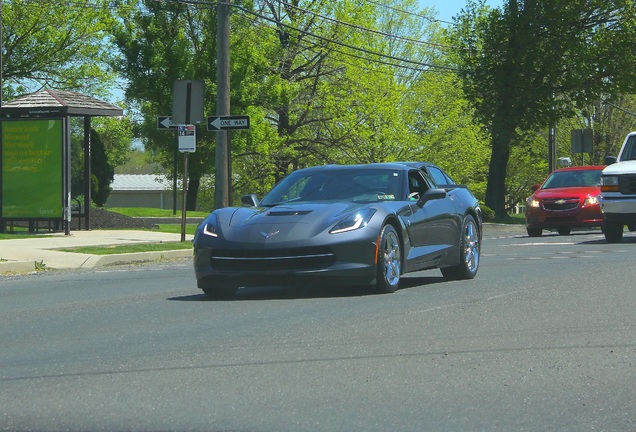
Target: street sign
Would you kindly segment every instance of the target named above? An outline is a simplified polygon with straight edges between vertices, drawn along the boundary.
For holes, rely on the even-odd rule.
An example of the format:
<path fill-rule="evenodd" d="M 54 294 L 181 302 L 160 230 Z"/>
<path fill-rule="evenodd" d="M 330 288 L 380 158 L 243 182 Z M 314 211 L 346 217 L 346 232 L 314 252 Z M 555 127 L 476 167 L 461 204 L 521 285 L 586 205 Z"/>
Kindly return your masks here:
<path fill-rule="evenodd" d="M 178 128 L 178 124 L 176 124 L 172 123 L 172 117 L 170 116 L 158 116 L 157 119 L 157 129 L 159 130 L 176 129 Z"/>
<path fill-rule="evenodd" d="M 205 85 L 203 81 L 199 80 L 177 80 L 173 82 L 173 105 L 172 116 L 175 123 L 180 124 L 190 124 L 201 123 L 204 118 L 204 103 Z"/>
<path fill-rule="evenodd" d="M 185 153 L 195 152 L 196 148 L 196 130 L 195 125 L 189 124 L 187 125 L 178 125 L 178 144 L 180 152 Z"/>
<path fill-rule="evenodd" d="M 214 131 L 236 129 L 250 129 L 250 120 L 249 116 L 218 116 L 214 117 L 207 117 L 207 131 Z"/>

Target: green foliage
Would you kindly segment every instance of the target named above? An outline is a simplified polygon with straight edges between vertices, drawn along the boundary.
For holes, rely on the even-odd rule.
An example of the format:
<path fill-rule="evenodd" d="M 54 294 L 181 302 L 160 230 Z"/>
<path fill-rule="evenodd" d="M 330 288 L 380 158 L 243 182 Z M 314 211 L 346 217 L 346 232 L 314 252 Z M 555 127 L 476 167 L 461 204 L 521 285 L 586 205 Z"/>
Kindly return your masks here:
<path fill-rule="evenodd" d="M 482 212 L 483 223 L 484 222 L 493 222 L 495 219 L 495 212 L 489 207 L 484 204 L 480 205 Z"/>
<path fill-rule="evenodd" d="M 96 117 L 91 120 L 91 127 L 98 133 L 107 155 L 107 160 L 111 166 L 119 166 L 125 164 L 129 160 L 131 152 L 131 144 L 134 137 L 133 124 L 130 118 L 124 117 L 120 118 L 108 117 Z"/>
<path fill-rule="evenodd" d="M 474 107 L 477 119 L 491 131 L 492 151 L 486 195 L 486 203 L 493 208 L 498 216 L 505 216 L 506 174 L 512 147 L 522 142 L 521 136 L 524 132 L 555 125 L 559 119 L 572 117 L 577 111 L 588 107 L 589 102 L 636 89 L 636 75 L 633 67 L 634 51 L 625 47 L 632 46 L 636 29 L 635 6 L 631 0 L 553 0 L 535 1 L 509 0 L 502 9 L 489 10 L 480 3 L 469 0 L 465 11 L 459 18 L 452 37 L 458 47 L 457 56 L 466 95 Z M 616 50 L 621 45 L 625 50 Z"/>
<path fill-rule="evenodd" d="M 216 43 L 213 25 L 215 21 L 215 9 L 210 6 L 172 2 L 158 2 L 150 0 L 121 0 L 118 12 L 120 19 L 111 29 L 115 46 L 121 55 L 113 65 L 127 81 L 126 98 L 142 118 L 137 132 L 145 148 L 164 168 L 167 175 L 171 177 L 176 156 L 178 171 L 184 166 L 183 155 L 175 153 L 176 139 L 174 131 L 156 130 L 156 116 L 172 114 L 173 82 L 180 79 L 203 80 L 206 86 L 205 111 L 209 114 L 214 112 L 215 76 L 215 51 Z M 198 127 L 197 132 L 197 151 L 189 155 L 188 167 L 189 179 L 187 205 L 188 210 L 194 210 L 201 177 L 214 166 L 214 135 Z M 176 172 L 180 178 L 182 173 Z"/>
<path fill-rule="evenodd" d="M 91 129 L 91 194 L 92 202 L 99 207 L 102 207 L 106 202 L 111 190 L 110 186 L 114 177 L 114 169 L 108 160 L 108 156 L 103 142 L 100 135 L 95 131 Z M 71 176 L 71 196 L 75 198 L 84 194 L 84 159 L 83 140 L 76 138 L 72 139 Z"/>
<path fill-rule="evenodd" d="M 51 0 L 44 0 L 36 2 L 25 0 L 12 0 L 2 4 L 3 38 L 3 87 L 4 99 L 8 100 L 25 93 L 45 87 L 70 90 L 82 90 L 87 93 L 104 95 L 114 80 L 114 76 L 106 64 L 112 53 L 106 30 L 112 26 L 113 18 L 108 7 L 109 0 L 95 0 L 92 7 L 70 3 L 60 6 L 59 2 Z"/>

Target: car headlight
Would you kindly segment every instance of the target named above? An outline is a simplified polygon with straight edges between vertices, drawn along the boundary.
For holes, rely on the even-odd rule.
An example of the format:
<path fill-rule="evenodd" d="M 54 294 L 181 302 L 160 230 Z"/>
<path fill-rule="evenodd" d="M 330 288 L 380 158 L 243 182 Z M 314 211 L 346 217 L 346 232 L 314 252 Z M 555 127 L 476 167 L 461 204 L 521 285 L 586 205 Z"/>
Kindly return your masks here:
<path fill-rule="evenodd" d="M 598 196 L 588 196 L 584 201 L 583 205 L 585 206 L 590 205 L 595 205 L 599 204 L 599 201 Z"/>
<path fill-rule="evenodd" d="M 375 209 L 365 209 L 350 215 L 343 219 L 334 226 L 330 231 L 331 234 L 341 233 L 355 230 L 365 226 L 370 220 L 376 211 Z"/>
<path fill-rule="evenodd" d="M 529 197 L 527 205 L 530 207 L 535 208 L 539 208 L 540 206 L 540 201 L 536 199 L 530 198 Z"/>
<path fill-rule="evenodd" d="M 218 228 L 218 221 L 217 216 L 213 214 L 208 217 L 204 222 L 201 232 L 205 235 L 213 237 L 218 237 L 219 233 Z"/>
<path fill-rule="evenodd" d="M 602 176 L 601 179 L 601 191 L 604 192 L 618 192 L 619 190 L 619 181 L 618 176 Z"/>

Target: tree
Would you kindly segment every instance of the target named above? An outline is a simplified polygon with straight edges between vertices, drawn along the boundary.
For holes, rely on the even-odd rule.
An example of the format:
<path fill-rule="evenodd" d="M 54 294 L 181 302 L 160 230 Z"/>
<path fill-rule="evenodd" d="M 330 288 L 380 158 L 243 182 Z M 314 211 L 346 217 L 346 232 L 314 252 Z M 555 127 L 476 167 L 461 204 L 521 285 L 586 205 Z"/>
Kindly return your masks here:
<path fill-rule="evenodd" d="M 233 133 L 231 137 L 232 176 L 233 196 L 249 192 L 263 193 L 292 170 L 311 165 L 330 163 L 359 163 L 453 157 L 452 172 L 459 180 L 483 182 L 485 170 L 477 165 L 485 162 L 484 139 L 473 120 L 446 57 L 448 51 L 441 28 L 415 13 L 416 0 L 386 0 L 361 4 L 349 1 L 298 0 L 286 1 L 233 2 L 231 41 L 231 113 L 250 115 L 250 133 Z M 139 1 L 128 0 L 121 12 L 123 18 L 113 32 L 118 49 L 123 55 L 118 67 L 128 81 L 127 97 L 136 104 L 142 119 L 141 129 L 146 149 L 160 156 L 164 167 L 169 168 L 172 162 L 172 134 L 156 131 L 156 116 L 171 113 L 171 83 L 178 78 L 203 79 L 207 82 L 206 111 L 214 112 L 215 45 L 215 11 L 207 3 Z M 190 156 L 191 184 L 195 175 L 204 183 L 206 174 L 214 174 L 214 134 L 202 131 L 196 154 Z M 462 149 L 453 153 L 452 146 L 461 141 Z"/>
<path fill-rule="evenodd" d="M 486 126 L 491 135 L 491 154 L 485 204 L 493 208 L 498 219 L 506 217 L 506 175 L 512 147 L 519 144 L 522 132 L 556 124 L 559 119 L 569 117 L 589 104 L 589 100 L 598 100 L 636 88 L 636 81 L 632 66 L 636 55 L 631 47 L 635 36 L 634 3 L 629 0 L 509 0 L 503 9 L 486 10 L 481 3 L 469 1 L 467 8 L 458 19 L 454 39 L 460 48 L 457 52 L 465 92 L 474 107 L 478 120 Z"/>
<path fill-rule="evenodd" d="M 112 183 L 114 176 L 114 168 L 109 161 L 109 157 L 106 151 L 105 144 L 100 134 L 91 128 L 90 134 L 91 146 L 91 194 L 92 202 L 99 207 L 104 206 L 111 192 L 110 184 Z M 72 141 L 72 146 L 71 171 L 72 175 L 71 182 L 71 194 L 73 198 L 84 194 L 84 180 L 85 176 L 84 167 L 84 163 L 83 140 L 77 135 Z"/>
<path fill-rule="evenodd" d="M 156 125 L 156 116 L 172 114 L 172 89 L 175 80 L 184 79 L 203 80 L 206 84 L 206 95 L 214 95 L 215 89 L 213 78 L 215 74 L 215 12 L 208 3 L 159 2 L 150 0 L 121 0 L 118 12 L 120 19 L 111 29 L 116 48 L 122 54 L 114 66 L 127 81 L 126 98 L 141 117 L 139 133 L 147 150 L 152 152 L 172 177 L 172 167 L 175 162 L 175 150 L 176 142 L 174 132 L 158 131 Z M 200 178 L 214 166 L 214 153 L 211 135 L 198 128 L 197 151 L 189 156 L 188 170 L 189 176 L 186 206 L 187 210 L 195 210 Z M 206 96 L 206 109 L 208 113 L 214 112 L 213 97 Z M 182 155 L 178 153 L 176 164 L 180 169 L 183 165 Z"/>
<path fill-rule="evenodd" d="M 47 87 L 66 90 L 81 90 L 91 94 L 104 95 L 114 80 L 114 75 L 108 65 L 111 53 L 106 30 L 112 26 L 113 20 L 107 0 L 92 0 L 92 7 L 71 3 L 62 5 L 56 0 L 44 0 L 36 2 L 28 0 L 3 1 L 2 10 L 3 38 L 3 57 L 2 86 L 4 99 L 8 100 L 25 93 Z"/>

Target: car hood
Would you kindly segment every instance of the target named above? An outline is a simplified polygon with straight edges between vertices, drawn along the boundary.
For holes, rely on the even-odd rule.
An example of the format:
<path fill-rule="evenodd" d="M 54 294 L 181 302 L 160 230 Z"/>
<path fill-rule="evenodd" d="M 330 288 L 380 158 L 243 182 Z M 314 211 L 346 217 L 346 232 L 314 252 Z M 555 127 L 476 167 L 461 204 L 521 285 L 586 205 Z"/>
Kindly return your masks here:
<path fill-rule="evenodd" d="M 636 172 L 636 161 L 631 160 L 627 161 L 617 162 L 613 164 L 607 166 L 603 171 L 603 175 L 615 175 L 628 173 L 632 173 Z"/>
<path fill-rule="evenodd" d="M 587 186 L 583 187 L 571 187 L 563 188 L 541 189 L 535 191 L 534 196 L 539 199 L 552 199 L 567 198 L 580 197 L 595 196 L 600 194 L 600 187 L 596 186 Z"/>
<path fill-rule="evenodd" d="M 282 205 L 270 208 L 237 208 L 230 212 L 219 216 L 220 228 L 224 238 L 229 241 L 254 243 L 263 242 L 273 243 L 309 239 L 317 236 L 326 231 L 343 218 L 358 210 L 371 207 L 371 204 L 342 203 L 343 202 L 318 204 L 313 203 L 288 205 Z"/>

